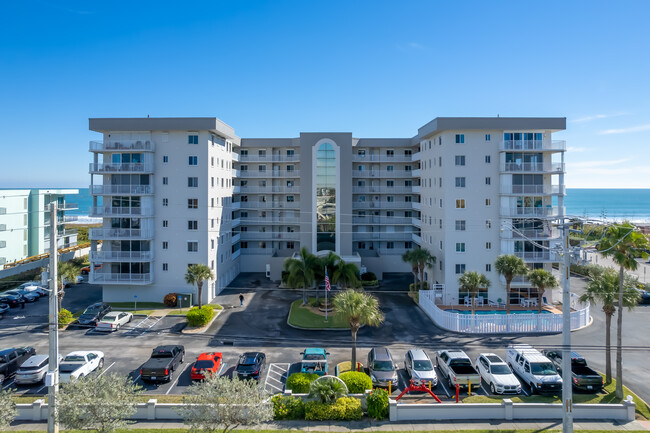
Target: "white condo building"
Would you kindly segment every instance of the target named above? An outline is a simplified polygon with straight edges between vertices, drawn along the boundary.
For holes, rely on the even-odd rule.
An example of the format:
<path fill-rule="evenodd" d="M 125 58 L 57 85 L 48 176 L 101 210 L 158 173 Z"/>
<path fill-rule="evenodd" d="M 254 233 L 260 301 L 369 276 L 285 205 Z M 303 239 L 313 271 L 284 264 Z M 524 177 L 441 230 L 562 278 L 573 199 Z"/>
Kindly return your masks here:
<path fill-rule="evenodd" d="M 91 282 L 103 285 L 105 301 L 129 300 L 158 301 L 168 292 L 188 293 L 194 290 L 183 281 L 188 264 L 205 263 L 217 276 L 204 291 L 204 301 L 210 300 L 240 272 L 265 272 L 270 279 L 280 280 L 283 261 L 303 247 L 318 255 L 332 252 L 377 274 L 412 271 L 400 258 L 405 251 L 419 246 L 428 249 L 437 259 L 436 267 L 427 270 L 425 280 L 442 285 L 446 303 L 456 303 L 460 296 L 457 280 L 464 271 L 475 270 L 486 274 L 493 284 L 489 289 L 489 299 L 505 299 L 505 287 L 492 265 L 499 254 L 518 254 L 532 267 L 549 267 L 556 259 L 549 249 L 560 241 L 551 223 L 563 215 L 565 143 L 551 139 L 553 133 L 565 129 L 565 118 L 435 118 L 410 138 L 354 138 L 351 133 L 302 133 L 296 138 L 238 138 L 232 128 L 215 118 L 131 118 L 90 119 L 90 129 L 104 135 L 101 141 L 90 142 L 94 160 L 90 166 L 93 206 L 90 215 L 103 218 L 103 227 L 91 230 L 91 260 L 103 268 L 91 273 Z M 514 302 L 534 291 L 524 279 L 515 281 Z"/>

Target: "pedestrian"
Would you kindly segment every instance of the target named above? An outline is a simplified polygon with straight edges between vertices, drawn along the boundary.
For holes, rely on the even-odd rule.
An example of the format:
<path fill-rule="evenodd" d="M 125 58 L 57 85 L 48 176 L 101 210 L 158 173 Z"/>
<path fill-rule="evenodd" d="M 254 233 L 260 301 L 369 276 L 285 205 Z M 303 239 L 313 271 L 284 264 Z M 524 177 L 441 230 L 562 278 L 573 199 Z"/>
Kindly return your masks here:
<path fill-rule="evenodd" d="M 244 299 L 244 295 L 240 293 L 239 298 L 240 302 L 240 306 L 243 306 Z"/>

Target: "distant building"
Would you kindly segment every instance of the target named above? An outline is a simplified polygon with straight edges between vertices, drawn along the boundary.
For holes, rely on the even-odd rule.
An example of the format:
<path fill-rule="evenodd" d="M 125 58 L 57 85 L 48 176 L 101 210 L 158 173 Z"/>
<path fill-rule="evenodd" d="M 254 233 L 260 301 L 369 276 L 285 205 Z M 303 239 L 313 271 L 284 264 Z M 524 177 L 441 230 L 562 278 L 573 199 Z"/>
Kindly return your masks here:
<path fill-rule="evenodd" d="M 65 228 L 65 211 L 76 209 L 78 205 L 65 202 L 65 195 L 78 194 L 78 189 L 26 189 L 12 190 L 2 189 L 0 193 L 0 265 L 12 262 L 45 253 L 49 250 L 50 234 L 50 220 L 49 203 L 58 202 L 58 248 L 76 245 L 77 241 L 77 230 Z"/>

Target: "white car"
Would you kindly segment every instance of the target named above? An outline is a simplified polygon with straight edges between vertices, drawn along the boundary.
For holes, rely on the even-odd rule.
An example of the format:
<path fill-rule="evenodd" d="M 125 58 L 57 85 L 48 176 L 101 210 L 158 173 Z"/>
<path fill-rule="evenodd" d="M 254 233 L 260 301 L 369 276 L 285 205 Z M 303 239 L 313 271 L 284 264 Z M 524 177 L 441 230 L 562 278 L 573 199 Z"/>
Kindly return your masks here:
<path fill-rule="evenodd" d="M 94 371 L 102 369 L 104 364 L 104 353 L 100 351 L 76 351 L 70 353 L 64 358 L 59 367 L 60 377 L 60 383 L 67 383 L 73 380 L 86 376 Z"/>
<path fill-rule="evenodd" d="M 119 330 L 119 328 L 127 323 L 131 322 L 134 314 L 127 312 L 113 311 L 108 313 L 97 323 L 96 328 L 97 331 L 105 331 L 110 332 Z"/>
<path fill-rule="evenodd" d="M 406 372 L 414 382 L 421 382 L 427 386 L 430 381 L 433 388 L 437 385 L 438 379 L 432 362 L 428 355 L 422 349 L 411 349 L 406 354 L 404 363 Z"/>
<path fill-rule="evenodd" d="M 490 387 L 492 394 L 520 394 L 522 390 L 520 382 L 508 366 L 498 355 L 491 353 L 480 353 L 476 361 L 476 368 L 482 378 Z"/>

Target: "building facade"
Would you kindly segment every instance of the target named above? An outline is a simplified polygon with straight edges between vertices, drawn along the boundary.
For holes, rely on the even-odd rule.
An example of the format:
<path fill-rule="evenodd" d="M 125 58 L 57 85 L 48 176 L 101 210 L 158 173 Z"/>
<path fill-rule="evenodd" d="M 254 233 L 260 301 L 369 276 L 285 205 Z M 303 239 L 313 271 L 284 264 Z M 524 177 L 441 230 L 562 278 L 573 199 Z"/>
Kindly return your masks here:
<path fill-rule="evenodd" d="M 552 133 L 565 129 L 565 118 L 438 118 L 419 129 L 413 138 L 354 138 L 351 133 L 301 133 L 298 138 L 238 138 L 232 129 L 215 118 L 146 119 L 90 119 L 90 130 L 103 133 L 103 142 L 90 142 L 94 160 L 90 168 L 94 206 L 90 216 L 103 217 L 103 228 L 91 231 L 93 261 L 104 265 L 90 280 L 105 286 L 105 300 L 125 300 L 135 295 L 139 299 L 160 301 L 165 293 L 190 291 L 183 278 L 187 264 L 206 263 L 217 276 L 203 296 L 209 301 L 240 272 L 265 272 L 270 279 L 280 280 L 283 262 L 303 247 L 318 255 L 332 252 L 380 276 L 387 272 L 411 272 L 410 266 L 401 260 L 402 253 L 413 248 L 426 248 L 438 259 L 435 267 L 427 270 L 425 280 L 445 286 L 442 295 L 447 303 L 454 303 L 464 296 L 458 289 L 457 278 L 467 269 L 485 273 L 493 283 L 486 297 L 505 300 L 504 284 L 493 268 L 495 258 L 502 253 L 518 254 L 532 266 L 548 268 L 556 259 L 551 249 L 560 240 L 551 223 L 563 215 L 564 142 L 552 141 Z M 517 280 L 514 300 L 532 295 L 526 280 Z"/>

